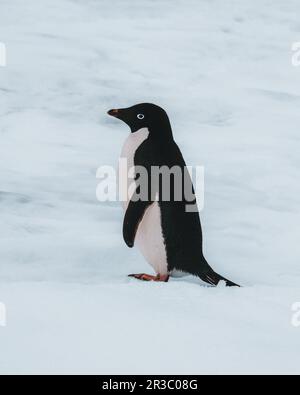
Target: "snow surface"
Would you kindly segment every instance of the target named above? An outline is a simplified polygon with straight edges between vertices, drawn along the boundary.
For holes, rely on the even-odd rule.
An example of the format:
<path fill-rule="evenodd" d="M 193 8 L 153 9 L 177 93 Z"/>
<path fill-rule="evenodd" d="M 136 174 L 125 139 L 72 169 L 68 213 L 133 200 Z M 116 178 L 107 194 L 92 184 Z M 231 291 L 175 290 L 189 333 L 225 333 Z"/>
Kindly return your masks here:
<path fill-rule="evenodd" d="M 0 0 L 0 40 L 7 46 L 7 68 L 0 67 L 0 161 L 0 299 L 7 307 L 7 327 L 0 327 L 0 373 L 300 373 L 300 329 L 291 325 L 293 303 L 300 301 L 299 184 L 300 69 L 291 65 L 291 44 L 300 40 L 299 1 L 259 0 L 243 2 L 236 0 L 113 0 Z M 105 115 L 109 108 L 127 106 L 144 101 L 154 102 L 166 108 L 171 118 L 174 133 L 188 164 L 205 166 L 205 206 L 202 216 L 207 259 L 218 272 L 244 285 L 242 289 L 210 288 L 189 277 L 172 279 L 168 284 L 145 283 L 126 277 L 131 272 L 152 272 L 138 251 L 126 248 L 121 236 L 122 210 L 117 203 L 98 203 L 95 196 L 97 167 L 101 165 L 115 165 L 127 132 L 126 127 Z"/>

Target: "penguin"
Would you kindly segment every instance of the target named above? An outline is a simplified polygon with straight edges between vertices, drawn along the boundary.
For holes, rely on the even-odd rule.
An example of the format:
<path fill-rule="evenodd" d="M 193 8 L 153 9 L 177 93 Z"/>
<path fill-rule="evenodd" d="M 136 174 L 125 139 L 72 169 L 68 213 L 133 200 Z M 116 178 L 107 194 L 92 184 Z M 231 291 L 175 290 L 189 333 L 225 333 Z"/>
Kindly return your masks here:
<path fill-rule="evenodd" d="M 108 115 L 117 118 L 129 126 L 130 133 L 125 142 L 120 156 L 128 161 L 128 167 L 137 168 L 141 166 L 147 170 L 148 178 L 148 185 L 155 189 L 155 196 L 151 190 L 146 199 L 138 199 L 138 189 L 134 190 L 124 203 L 123 238 L 128 247 L 137 246 L 146 260 L 154 268 L 155 276 L 144 273 L 128 275 L 140 280 L 168 282 L 170 276 L 176 273 L 181 273 L 194 275 L 212 286 L 217 286 L 220 281 L 225 282 L 226 286 L 240 286 L 215 272 L 208 263 L 203 254 L 203 240 L 201 224 L 198 209 L 186 210 L 187 201 L 184 196 L 179 200 L 175 198 L 175 183 L 170 181 L 170 200 L 163 199 L 160 193 L 161 181 L 154 183 L 151 177 L 151 168 L 166 166 L 170 168 L 177 166 L 186 177 L 186 165 L 182 153 L 174 140 L 171 125 L 166 111 L 157 105 L 149 103 L 141 103 L 128 108 L 112 109 L 108 111 Z M 189 187 L 194 191 L 191 178 L 188 174 L 188 182 L 185 181 L 183 188 Z"/>

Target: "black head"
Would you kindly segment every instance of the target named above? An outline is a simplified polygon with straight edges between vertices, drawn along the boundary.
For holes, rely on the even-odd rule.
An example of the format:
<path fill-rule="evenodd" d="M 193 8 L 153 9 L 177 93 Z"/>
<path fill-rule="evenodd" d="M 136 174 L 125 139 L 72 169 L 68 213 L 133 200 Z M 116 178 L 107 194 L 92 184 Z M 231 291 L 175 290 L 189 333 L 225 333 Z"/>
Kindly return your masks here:
<path fill-rule="evenodd" d="M 151 136 L 152 135 L 168 136 L 172 135 L 171 127 L 167 113 L 160 107 L 156 105 L 148 103 L 141 103 L 128 108 L 118 109 L 113 109 L 107 112 L 108 114 L 125 122 L 130 128 L 132 133 L 136 132 L 142 128 L 148 128 Z"/>

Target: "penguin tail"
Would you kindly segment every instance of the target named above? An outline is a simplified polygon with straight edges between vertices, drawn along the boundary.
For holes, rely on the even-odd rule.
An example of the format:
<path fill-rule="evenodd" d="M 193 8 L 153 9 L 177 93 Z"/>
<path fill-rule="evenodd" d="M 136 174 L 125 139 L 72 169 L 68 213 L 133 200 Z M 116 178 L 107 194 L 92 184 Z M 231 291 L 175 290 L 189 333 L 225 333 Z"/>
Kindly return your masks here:
<path fill-rule="evenodd" d="M 215 272 L 214 272 L 213 268 L 212 270 L 210 267 L 208 271 L 198 273 L 199 278 L 203 281 L 211 285 L 216 286 L 218 285 L 220 281 L 224 281 L 227 287 L 239 287 L 241 286 L 227 279 Z"/>

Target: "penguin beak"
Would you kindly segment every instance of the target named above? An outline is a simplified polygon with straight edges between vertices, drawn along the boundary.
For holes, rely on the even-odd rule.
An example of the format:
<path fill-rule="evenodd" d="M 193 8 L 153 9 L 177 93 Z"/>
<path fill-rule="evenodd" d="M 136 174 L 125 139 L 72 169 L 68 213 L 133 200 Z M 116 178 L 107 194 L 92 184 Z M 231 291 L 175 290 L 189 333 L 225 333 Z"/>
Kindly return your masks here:
<path fill-rule="evenodd" d="M 121 108 L 123 109 L 112 109 L 107 112 L 107 114 L 124 122 L 128 125 L 129 125 L 128 120 L 128 113 L 126 108 Z"/>
<path fill-rule="evenodd" d="M 112 109 L 108 111 L 107 114 L 114 117 L 119 118 L 120 116 L 120 110 L 118 109 Z"/>

